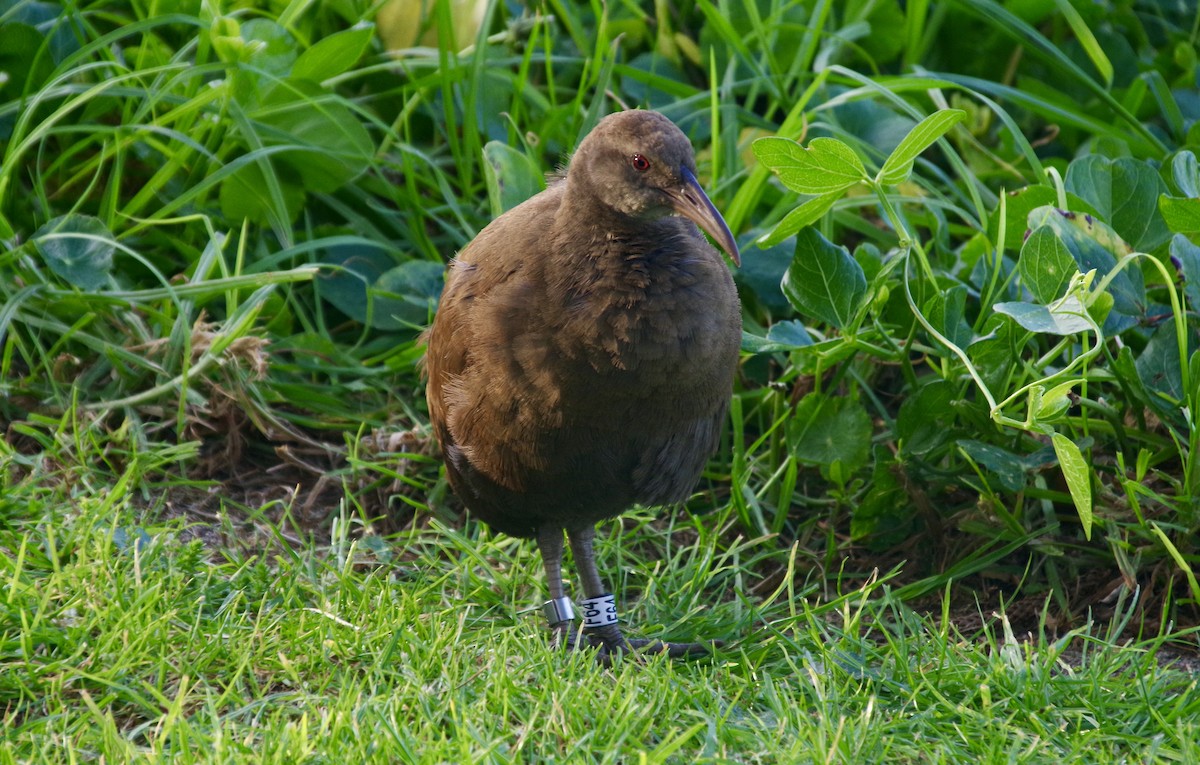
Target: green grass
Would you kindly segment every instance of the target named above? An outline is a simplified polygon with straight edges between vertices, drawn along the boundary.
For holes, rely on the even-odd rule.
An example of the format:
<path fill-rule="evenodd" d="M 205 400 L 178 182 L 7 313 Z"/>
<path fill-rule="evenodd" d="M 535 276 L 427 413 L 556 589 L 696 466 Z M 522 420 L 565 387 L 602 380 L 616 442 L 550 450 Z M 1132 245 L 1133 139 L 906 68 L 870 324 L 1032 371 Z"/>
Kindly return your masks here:
<path fill-rule="evenodd" d="M 793 572 L 787 552 L 765 554 L 763 542 L 733 537 L 729 511 L 661 524 L 637 513 L 600 538 L 599 556 L 627 605 L 624 614 L 637 633 L 724 639 L 727 644 L 709 659 L 688 662 L 620 660 L 603 669 L 586 653 L 565 654 L 549 648 L 537 605 L 543 597 L 541 563 L 531 543 L 425 523 L 386 540 L 354 533 L 354 518 L 337 520 L 330 543 L 294 547 L 268 535 L 256 551 L 234 544 L 211 548 L 190 537 L 185 522 L 159 522 L 162 507 L 141 508 L 133 495 L 114 502 L 86 487 L 92 476 L 75 475 L 53 488 L 37 479 L 6 486 L 4 503 L 29 518 L 0 533 L 4 593 L 0 627 L 5 762 L 830 762 L 1193 761 L 1200 753 L 1200 677 L 1159 663 L 1160 639 L 1121 644 L 1094 628 L 1075 630 L 1056 642 L 1017 640 L 990 613 L 980 633 L 960 636 L 939 614 L 920 616 L 891 595 L 886 580 L 833 588 L 826 598 L 782 575 L 776 592 L 745 596 L 767 573 Z M 244 517 L 230 511 L 230 531 L 243 534 Z"/>
<path fill-rule="evenodd" d="M 171 16 L 156 2 L 0 3 L 0 762 L 267 762 L 1196 762 L 1200 700 L 1195 678 L 1200 562 L 1200 348 L 1199 12 L 1141 0 L 1062 3 L 728 0 L 663 3 L 489 3 L 482 28 L 464 30 L 440 2 L 438 45 L 389 55 L 370 26 L 379 3 L 181 3 Z M 601 116 L 623 104 L 661 109 L 693 139 L 704 184 L 743 245 L 737 278 L 747 336 L 726 439 L 685 515 L 633 513 L 601 533 L 601 564 L 634 634 L 726 641 L 711 661 L 597 664 L 548 649 L 538 605 L 545 598 L 536 550 L 458 519 L 428 434 L 417 337 L 435 309 L 444 261 L 560 163 Z M 902 140 L 930 114 L 926 136 Z M 476 42 L 456 52 L 455 30 Z M 796 172 L 803 155 L 822 171 Z"/>

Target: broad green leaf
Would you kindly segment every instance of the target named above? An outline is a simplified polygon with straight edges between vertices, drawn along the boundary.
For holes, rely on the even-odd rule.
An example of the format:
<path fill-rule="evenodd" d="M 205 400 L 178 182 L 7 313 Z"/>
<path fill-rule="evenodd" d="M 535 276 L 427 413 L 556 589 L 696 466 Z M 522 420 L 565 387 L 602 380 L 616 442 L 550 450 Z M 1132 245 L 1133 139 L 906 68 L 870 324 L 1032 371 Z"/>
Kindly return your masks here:
<path fill-rule="evenodd" d="M 328 193 L 334 191 L 366 170 L 374 154 L 374 144 L 362 121 L 338 98 L 310 80 L 288 78 L 277 84 L 264 98 L 261 107 L 251 115 L 262 130 L 261 139 L 265 145 L 295 147 L 294 151 L 274 155 L 274 160 L 291 166 L 300 176 L 305 190 Z"/>
<path fill-rule="evenodd" d="M 1054 308 L 1047 306 L 1021 302 L 998 303 L 993 306 L 996 312 L 1010 316 L 1021 326 L 1029 331 L 1046 334 L 1071 335 L 1090 330 L 1093 326 L 1087 317 L 1084 307 L 1077 297 L 1073 295 Z"/>
<path fill-rule="evenodd" d="M 541 191 L 545 186 L 543 175 L 529 157 L 516 149 L 498 141 L 490 141 L 483 148 L 485 173 L 491 210 L 494 217 L 512 208 Z"/>
<path fill-rule="evenodd" d="M 776 245 L 797 233 L 801 229 L 811 225 L 819 220 L 842 197 L 843 191 L 838 191 L 810 198 L 787 214 L 773 230 L 762 236 L 757 240 L 757 244 L 764 248 Z"/>
<path fill-rule="evenodd" d="M 1002 487 L 1010 491 L 1019 491 L 1026 485 L 1026 466 L 1021 457 L 1000 447 L 977 440 L 965 439 L 958 442 L 957 446 L 975 462 L 987 468 L 999 481 Z"/>
<path fill-rule="evenodd" d="M 860 159 L 849 146 L 835 139 L 822 137 L 813 139 L 806 148 L 794 141 L 778 137 L 766 137 L 756 140 L 752 145 L 752 150 L 762 164 L 774 171 L 787 188 L 802 194 L 824 195 L 842 191 L 866 178 L 866 171 Z"/>
<path fill-rule="evenodd" d="M 1085 537 L 1090 540 L 1093 520 L 1091 477 L 1090 470 L 1078 446 L 1065 435 L 1056 432 L 1051 435 L 1053 445 L 1066 482 L 1079 516 Z"/>
<path fill-rule="evenodd" d="M 382 330 L 412 329 L 424 325 L 435 308 L 441 291 L 444 268 L 442 264 L 429 261 L 412 260 L 397 264 L 395 256 L 382 247 L 364 243 L 331 247 L 323 262 L 342 267 L 322 274 L 317 283 L 319 294 L 352 319 Z"/>
<path fill-rule="evenodd" d="M 967 350 L 972 363 L 976 366 L 988 386 L 993 388 L 1008 384 L 1008 377 L 1021 358 L 1027 344 L 1026 333 L 1015 322 L 993 312 L 985 321 L 982 335 L 973 342 Z"/>
<path fill-rule="evenodd" d="M 866 464 L 871 443 L 872 430 L 869 416 L 857 400 L 841 396 L 830 396 L 820 393 L 809 393 L 797 406 L 792 418 L 788 422 L 786 431 L 789 448 L 799 462 L 827 467 L 838 461 L 847 472 L 854 472 Z"/>
<path fill-rule="evenodd" d="M 368 298 L 367 287 L 377 282 L 381 275 L 396 265 L 396 258 L 382 246 L 361 243 L 335 246 L 330 248 L 322 259 L 322 263 L 341 267 L 335 269 L 323 268 L 316 280 L 318 294 L 348 316 L 362 323 L 366 323 L 368 315 Z M 375 315 L 381 312 L 371 311 Z"/>
<path fill-rule="evenodd" d="M 753 353 L 764 353 L 785 352 L 811 346 L 813 341 L 803 323 L 797 320 L 786 320 L 772 325 L 765 336 L 757 336 L 743 331 L 742 340 L 742 350 Z"/>
<path fill-rule="evenodd" d="M 795 255 L 782 283 L 783 292 L 799 311 L 839 328 L 848 327 L 867 294 L 866 280 L 861 267 L 844 248 L 835 246 L 812 228 L 805 228 L 797 234 Z"/>
<path fill-rule="evenodd" d="M 1200 198 L 1184 198 L 1161 195 L 1159 199 L 1159 209 L 1167 226 L 1172 233 L 1179 234 L 1185 233 L 1192 234 L 1200 232 Z"/>
<path fill-rule="evenodd" d="M 877 180 L 884 185 L 898 185 L 907 180 L 911 173 L 914 161 L 921 153 L 959 122 L 966 118 L 966 112 L 958 109 L 942 109 L 930 115 L 917 124 L 893 151 L 880 169 Z"/>
<path fill-rule="evenodd" d="M 1158 197 L 1168 191 L 1156 169 L 1146 162 L 1127 157 L 1113 159 L 1093 154 L 1074 160 L 1068 168 L 1065 181 L 1066 188 L 1091 203 L 1116 233 L 1138 251 L 1149 252 L 1166 242 L 1170 233 L 1158 209 Z"/>
<path fill-rule="evenodd" d="M 435 311 L 442 291 L 445 267 L 442 263 L 424 260 L 408 260 L 382 274 L 376 284 L 368 286 L 368 296 L 376 303 L 375 313 L 384 315 L 371 317 L 375 326 L 398 326 L 411 329 L 421 329 L 428 324 Z"/>
<path fill-rule="evenodd" d="M 33 242 L 52 271 L 65 281 L 82 290 L 97 290 L 107 285 L 113 265 L 114 236 L 100 219 L 77 213 L 53 218 L 34 233 Z"/>
<path fill-rule="evenodd" d="M 1150 406 L 1162 412 L 1165 407 L 1163 401 L 1148 391 L 1144 384 L 1131 348 L 1126 345 L 1119 349 L 1112 362 L 1112 370 L 1116 378 L 1121 381 L 1122 387 L 1125 392 L 1126 405 L 1134 404 Z"/>
<path fill-rule="evenodd" d="M 366 25 L 335 33 L 318 41 L 302 53 L 292 67 L 291 76 L 298 79 L 305 79 L 320 82 L 336 76 L 348 70 L 356 64 L 369 47 L 374 30 L 373 25 Z"/>
<path fill-rule="evenodd" d="M 1076 261 L 1050 226 L 1043 225 L 1033 231 L 1023 245 L 1018 262 L 1018 269 L 1023 282 L 1037 301 L 1043 304 L 1049 304 L 1063 295 L 1072 277 L 1078 270 Z"/>
<path fill-rule="evenodd" d="M 1081 273 L 1097 270 L 1097 279 L 1103 279 L 1116 268 L 1118 259 L 1126 257 L 1131 251 L 1130 247 L 1107 225 L 1087 215 L 1065 212 L 1052 207 L 1039 207 L 1029 215 L 1029 228 L 1034 231 L 1041 226 L 1049 226 L 1058 239 L 1069 251 Z M 1112 279 L 1107 288 L 1113 296 L 1115 309 L 1126 316 L 1139 317 L 1145 313 L 1146 295 L 1141 271 L 1135 267 L 1126 267 Z M 1111 332 L 1111 327 L 1105 329 Z"/>

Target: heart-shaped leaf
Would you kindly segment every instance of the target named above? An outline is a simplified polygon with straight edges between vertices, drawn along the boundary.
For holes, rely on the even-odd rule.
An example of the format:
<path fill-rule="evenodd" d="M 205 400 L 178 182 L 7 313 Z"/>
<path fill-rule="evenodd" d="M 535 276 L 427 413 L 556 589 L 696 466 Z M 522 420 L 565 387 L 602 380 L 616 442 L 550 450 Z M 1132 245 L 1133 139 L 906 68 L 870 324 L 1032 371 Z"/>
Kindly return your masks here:
<path fill-rule="evenodd" d="M 813 139 L 806 148 L 794 141 L 778 137 L 767 137 L 756 140 L 752 145 L 752 149 L 759 161 L 776 173 L 786 187 L 799 193 L 819 196 L 842 191 L 866 178 L 866 171 L 860 159 L 851 148 L 844 143 L 835 139 L 822 137 Z"/>
<path fill-rule="evenodd" d="M 1115 159 L 1093 154 L 1073 161 L 1068 168 L 1065 181 L 1066 189 L 1090 202 L 1115 232 L 1138 251 L 1149 252 L 1166 242 L 1170 233 L 1158 208 L 1158 197 L 1168 191 L 1156 169 L 1146 162 L 1127 157 Z"/>
<path fill-rule="evenodd" d="M 847 397 L 810 393 L 797 406 L 794 414 L 787 426 L 787 442 L 796 459 L 803 463 L 828 466 L 838 461 L 847 472 L 853 472 L 865 465 L 869 452 L 872 432 L 870 418 L 859 402 Z"/>
<path fill-rule="evenodd" d="M 102 221 L 95 217 L 79 214 L 71 214 L 55 218 L 38 229 L 33 236 L 33 242 L 52 271 L 67 282 L 82 290 L 96 290 L 106 285 L 113 267 L 114 237 Z"/>
<path fill-rule="evenodd" d="M 413 260 L 397 264 L 394 256 L 381 247 L 365 243 L 358 245 L 342 245 L 330 249 L 324 261 L 342 268 L 322 276 L 318 283 L 320 295 L 352 319 L 382 330 L 410 330 L 423 325 L 434 310 L 441 291 L 444 267 L 441 263 Z"/>

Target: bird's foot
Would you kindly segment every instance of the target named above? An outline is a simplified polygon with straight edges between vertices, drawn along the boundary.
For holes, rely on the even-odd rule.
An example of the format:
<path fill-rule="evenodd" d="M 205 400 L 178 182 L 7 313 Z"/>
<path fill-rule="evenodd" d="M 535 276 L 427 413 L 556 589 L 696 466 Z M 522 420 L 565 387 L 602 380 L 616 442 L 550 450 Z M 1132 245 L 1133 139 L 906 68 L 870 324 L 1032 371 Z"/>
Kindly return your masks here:
<path fill-rule="evenodd" d="M 582 629 L 576 625 L 574 607 L 568 597 L 552 598 L 542 606 L 552 634 L 551 646 L 568 650 L 595 649 L 597 661 L 605 665 L 610 664 L 614 656 L 627 654 L 639 658 L 665 653 L 671 659 L 689 659 L 707 655 L 722 644 L 720 640 L 707 643 L 673 643 L 656 640 L 625 637 L 618 626 L 615 606 L 611 593 L 582 601 L 584 612 Z"/>
<path fill-rule="evenodd" d="M 688 643 L 668 642 L 652 639 L 630 638 L 625 637 L 616 624 L 598 628 L 585 628 L 582 634 L 586 646 L 597 650 L 597 659 L 605 664 L 609 664 L 614 656 L 628 654 L 640 657 L 645 657 L 665 653 L 669 658 L 676 659 L 698 658 L 709 654 L 712 649 L 720 645 L 719 640 L 708 643 Z"/>

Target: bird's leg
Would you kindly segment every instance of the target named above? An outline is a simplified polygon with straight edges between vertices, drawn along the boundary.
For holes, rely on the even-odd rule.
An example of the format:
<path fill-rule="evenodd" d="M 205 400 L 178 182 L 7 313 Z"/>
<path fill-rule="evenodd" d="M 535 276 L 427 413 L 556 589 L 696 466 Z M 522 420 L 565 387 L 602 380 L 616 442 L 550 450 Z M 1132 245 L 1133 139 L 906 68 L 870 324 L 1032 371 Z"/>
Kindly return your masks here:
<path fill-rule="evenodd" d="M 543 609 L 549 627 L 554 634 L 553 641 L 556 645 L 563 645 L 569 649 L 574 648 L 576 636 L 574 625 L 575 615 L 571 600 L 565 594 L 562 576 L 563 528 L 547 525 L 539 529 L 537 543 L 542 556 L 547 578 L 550 599 L 544 604 Z"/>
<path fill-rule="evenodd" d="M 624 636 L 617 623 L 615 600 L 611 594 L 606 592 L 599 576 L 594 556 L 593 543 L 595 532 L 594 526 L 588 526 L 568 530 L 567 534 L 586 597 L 580 604 L 584 620 L 584 633 L 590 642 L 601 649 L 603 660 L 607 660 L 607 655 L 617 652 L 638 651 L 649 653 L 665 651 L 671 656 L 677 658 L 707 654 L 708 650 L 703 644 L 670 644 L 655 640 L 629 639 Z"/>
<path fill-rule="evenodd" d="M 596 528 L 590 524 L 567 532 L 572 550 L 576 568 L 580 576 L 585 598 L 581 603 L 584 613 L 584 631 L 590 641 L 610 651 L 628 650 L 632 647 L 621 632 L 617 622 L 615 600 L 611 594 L 606 592 L 600 578 L 594 557 L 593 542 Z"/>

